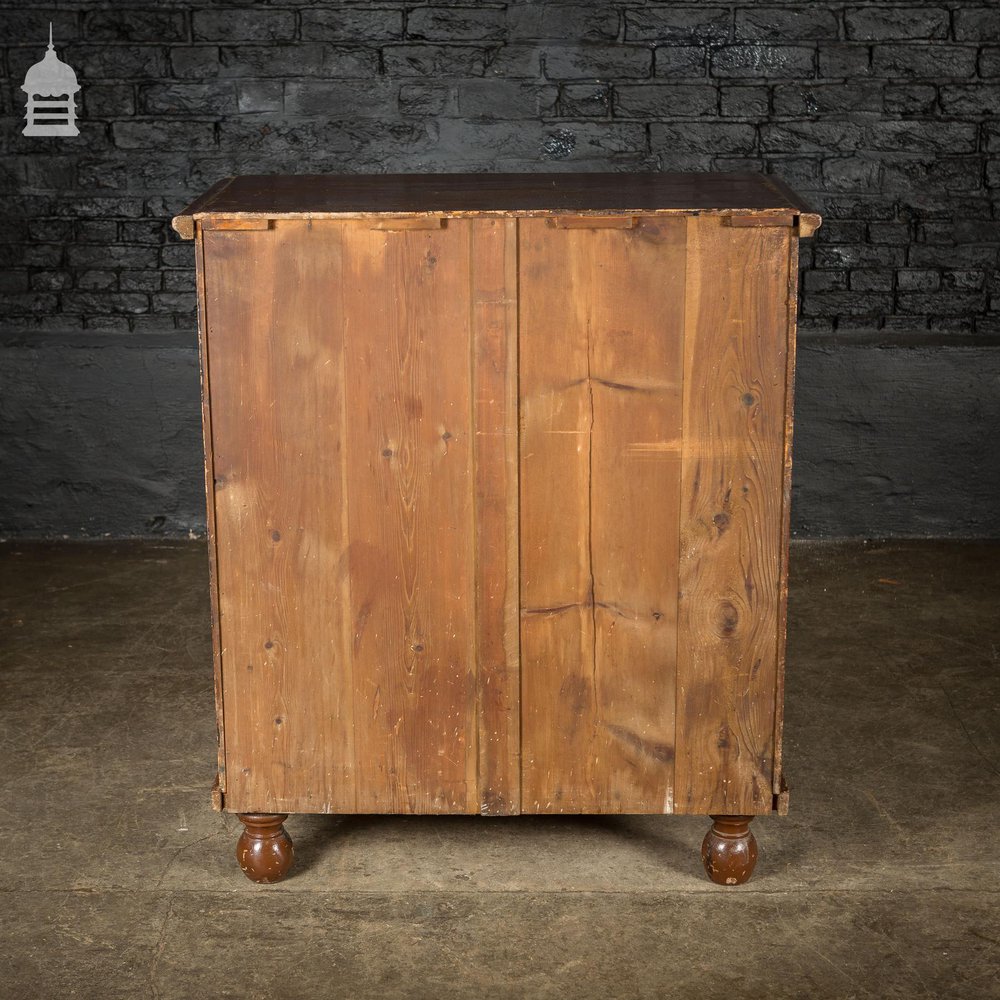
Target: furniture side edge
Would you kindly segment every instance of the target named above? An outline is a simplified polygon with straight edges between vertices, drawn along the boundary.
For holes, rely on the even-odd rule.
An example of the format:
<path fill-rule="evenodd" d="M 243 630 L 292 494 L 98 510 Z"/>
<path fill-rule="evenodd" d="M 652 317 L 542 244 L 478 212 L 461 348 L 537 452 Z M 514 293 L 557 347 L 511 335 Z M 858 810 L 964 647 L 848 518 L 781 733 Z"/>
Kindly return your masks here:
<path fill-rule="evenodd" d="M 713 217 L 717 218 L 746 217 L 763 220 L 795 216 L 802 230 L 799 235 L 808 236 L 821 224 L 821 216 L 812 212 L 804 212 L 795 206 L 704 208 L 685 207 L 563 208 L 475 209 L 442 207 L 433 209 L 353 209 L 331 210 L 307 209 L 295 210 L 279 209 L 214 209 L 207 199 L 214 199 L 222 187 L 209 192 L 172 220 L 173 228 L 185 238 L 193 238 L 195 224 L 201 222 L 207 227 L 240 228 L 234 225 L 224 227 L 223 223 L 283 221 L 342 221 L 444 219 L 509 218 L 620 218 L 658 216 Z"/>
<path fill-rule="evenodd" d="M 231 176 L 222 179 L 213 185 L 203 194 L 197 198 L 180 213 L 172 219 L 172 228 L 184 239 L 193 239 L 195 235 L 195 216 L 206 211 L 219 194 L 234 181 L 235 177 Z"/>
<path fill-rule="evenodd" d="M 805 238 L 812 237 L 822 224 L 822 218 L 819 214 L 812 212 L 803 212 L 798 215 L 798 236 Z"/>
<path fill-rule="evenodd" d="M 775 715 L 774 721 L 772 789 L 774 794 L 774 810 L 784 815 L 788 807 L 788 795 L 783 772 L 783 741 L 789 563 L 790 537 L 790 514 L 792 479 L 792 445 L 794 422 L 794 388 L 796 362 L 799 264 L 798 241 L 794 236 L 789 242 L 787 285 L 786 369 L 784 411 L 782 507 L 781 514 L 781 549 L 779 567 L 779 593 L 778 632 L 776 638 Z"/>
<path fill-rule="evenodd" d="M 217 771 L 211 794 L 213 806 L 218 812 L 225 808 L 226 775 L 225 732 L 223 690 L 221 626 L 219 605 L 214 480 L 214 456 L 211 419 L 207 295 L 204 246 L 200 237 L 195 244 L 198 317 L 199 363 L 201 396 L 205 487 L 209 563 L 209 587 L 213 656 L 213 671 L 218 745 Z"/>

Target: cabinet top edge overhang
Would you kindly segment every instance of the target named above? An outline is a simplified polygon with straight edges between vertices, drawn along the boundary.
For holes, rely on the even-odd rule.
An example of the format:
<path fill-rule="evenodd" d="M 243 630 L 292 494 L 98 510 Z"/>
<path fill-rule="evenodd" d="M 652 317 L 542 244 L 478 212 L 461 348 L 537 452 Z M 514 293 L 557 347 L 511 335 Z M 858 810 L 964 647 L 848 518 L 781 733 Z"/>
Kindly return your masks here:
<path fill-rule="evenodd" d="M 375 216 L 443 215 L 448 217 L 645 214 L 792 216 L 798 223 L 799 235 L 810 236 L 822 221 L 803 199 L 776 176 L 750 173 L 568 172 L 564 173 L 449 173 L 280 175 L 244 175 L 222 179 L 173 219 L 173 227 L 183 238 L 194 238 L 195 222 L 212 216 L 241 219 L 345 219 Z"/>

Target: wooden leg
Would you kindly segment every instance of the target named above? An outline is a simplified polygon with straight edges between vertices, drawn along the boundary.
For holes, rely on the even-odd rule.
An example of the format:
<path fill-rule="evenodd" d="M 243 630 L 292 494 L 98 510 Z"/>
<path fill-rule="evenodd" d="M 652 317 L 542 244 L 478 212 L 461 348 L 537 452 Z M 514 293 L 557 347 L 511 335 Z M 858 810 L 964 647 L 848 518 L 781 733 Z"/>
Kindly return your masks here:
<path fill-rule="evenodd" d="M 751 816 L 734 816 L 712 815 L 713 824 L 704 839 L 702 847 L 702 860 L 709 878 L 714 882 L 723 885 L 739 885 L 745 883 L 752 875 L 758 856 L 757 844 L 750 827 Z"/>
<path fill-rule="evenodd" d="M 293 844 L 282 824 L 287 814 L 237 814 L 245 829 L 237 842 L 236 857 L 245 875 L 256 883 L 273 883 L 282 880 L 288 872 L 293 862 Z"/>

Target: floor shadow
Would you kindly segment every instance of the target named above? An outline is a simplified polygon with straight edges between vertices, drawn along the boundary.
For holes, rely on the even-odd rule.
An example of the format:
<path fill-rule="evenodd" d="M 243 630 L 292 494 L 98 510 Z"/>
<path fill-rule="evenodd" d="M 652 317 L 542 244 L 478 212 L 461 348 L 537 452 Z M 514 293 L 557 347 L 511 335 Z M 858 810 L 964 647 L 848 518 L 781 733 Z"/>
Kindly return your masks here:
<path fill-rule="evenodd" d="M 301 876 L 323 865 L 350 840 L 361 837 L 403 839 L 415 844 L 439 842 L 443 831 L 449 840 L 457 836 L 481 844 L 484 849 L 513 838 L 523 839 L 525 849 L 538 849 L 542 842 L 572 856 L 584 837 L 592 847 L 594 838 L 637 846 L 654 862 L 679 873 L 701 873 L 700 857 L 701 827 L 708 828 L 708 818 L 614 815 L 517 816 L 505 817 L 358 814 L 334 816 L 311 814 L 291 816 L 289 829 L 295 844 L 295 874 Z M 692 828 L 697 821 L 698 832 Z"/>

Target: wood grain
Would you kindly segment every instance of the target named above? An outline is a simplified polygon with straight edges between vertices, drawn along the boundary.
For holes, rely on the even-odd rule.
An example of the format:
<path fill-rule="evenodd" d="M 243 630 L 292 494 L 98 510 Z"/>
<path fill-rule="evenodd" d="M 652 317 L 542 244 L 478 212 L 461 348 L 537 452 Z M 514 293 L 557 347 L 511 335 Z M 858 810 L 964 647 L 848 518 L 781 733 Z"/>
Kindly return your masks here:
<path fill-rule="evenodd" d="M 265 230 L 271 227 L 272 220 L 264 217 L 237 218 L 221 217 L 209 217 L 201 220 L 200 225 L 203 230 L 233 230 L 244 231 Z"/>
<path fill-rule="evenodd" d="M 343 316 L 338 298 L 316 295 L 316 288 L 336 288 L 341 280 L 341 225 L 314 227 L 304 222 L 283 222 L 264 232 L 204 232 L 206 311 L 215 478 L 214 494 L 223 691 L 226 732 L 226 809 L 243 812 L 350 811 L 355 808 L 351 661 L 339 637 L 349 634 L 346 563 L 347 539 L 339 513 L 345 502 L 343 470 L 337 447 L 343 407 Z"/>
<path fill-rule="evenodd" d="M 362 812 L 477 812 L 475 617 L 472 397 L 470 384 L 471 322 L 471 223 L 462 220 L 436 230 L 384 232 L 357 223 L 346 226 L 342 294 L 349 325 L 345 337 L 346 411 L 344 432 L 350 545 L 349 570 L 352 599 L 351 637 L 354 663 L 358 810 Z"/>
<path fill-rule="evenodd" d="M 779 205 L 746 211 L 734 225 L 715 215 L 588 212 L 609 183 L 579 180 L 561 218 L 407 217 L 243 220 L 208 214 L 199 230 L 199 291 L 220 742 L 219 804 L 242 813 L 331 812 L 688 812 L 745 817 L 788 805 L 780 760 L 787 547 L 797 237 L 804 217 L 780 188 L 768 188 Z M 421 181 L 405 197 L 436 199 L 439 188 Z M 541 198 L 544 179 L 519 189 L 502 189 Z M 219 197 L 243 197 L 243 186 L 220 186 Z"/>
<path fill-rule="evenodd" d="M 520 810 L 520 710 L 518 480 L 517 365 L 517 220 L 482 219 L 471 222 L 472 238 L 474 348 L 473 353 L 475 532 L 479 811 L 485 815 L 517 814 Z"/>
<path fill-rule="evenodd" d="M 523 811 L 528 812 L 660 812 L 672 809 L 677 538 L 685 227 L 683 220 L 642 218 L 633 229 L 559 229 L 534 220 L 521 221 L 520 316 Z"/>
<path fill-rule="evenodd" d="M 519 805 L 516 482 L 516 263 L 515 222 L 451 221 L 432 230 L 377 231 L 361 223 L 278 221 L 265 230 L 204 230 L 205 353 L 209 376 L 213 503 L 220 627 L 220 709 L 226 714 L 225 809 L 246 812 L 516 812 Z"/>
<path fill-rule="evenodd" d="M 775 701 L 782 552 L 789 246 L 793 230 L 778 228 L 732 228 L 711 219 L 688 219 L 684 381 L 683 473 L 681 490 L 677 684 L 676 811 L 749 815 L 771 811 L 773 803 Z"/>

